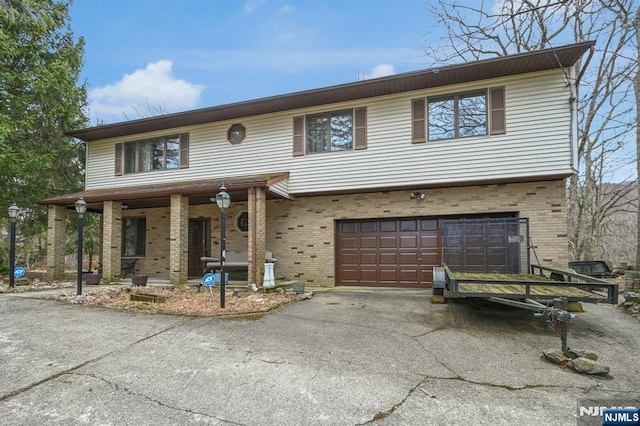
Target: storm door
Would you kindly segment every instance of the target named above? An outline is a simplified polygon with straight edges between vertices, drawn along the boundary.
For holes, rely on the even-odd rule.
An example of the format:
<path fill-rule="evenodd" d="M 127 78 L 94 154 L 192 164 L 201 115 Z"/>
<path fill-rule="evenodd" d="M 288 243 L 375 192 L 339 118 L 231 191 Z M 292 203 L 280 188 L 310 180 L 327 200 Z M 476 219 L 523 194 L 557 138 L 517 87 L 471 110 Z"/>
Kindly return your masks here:
<path fill-rule="evenodd" d="M 189 220 L 188 239 L 188 274 L 190 278 L 198 277 L 202 276 L 203 268 L 203 263 L 200 259 L 202 256 L 211 256 L 211 231 L 210 218 L 197 218 Z"/>

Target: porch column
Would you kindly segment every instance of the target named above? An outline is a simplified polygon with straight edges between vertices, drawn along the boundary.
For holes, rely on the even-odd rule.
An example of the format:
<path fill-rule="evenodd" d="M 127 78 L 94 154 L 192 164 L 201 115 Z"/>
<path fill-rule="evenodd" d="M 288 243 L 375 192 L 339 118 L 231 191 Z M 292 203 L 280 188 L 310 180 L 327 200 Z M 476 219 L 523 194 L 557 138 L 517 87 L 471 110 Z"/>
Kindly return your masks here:
<path fill-rule="evenodd" d="M 64 206 L 52 205 L 48 205 L 48 212 L 47 250 L 47 278 L 53 280 L 62 279 L 64 275 L 66 228 L 66 221 L 67 211 Z"/>
<path fill-rule="evenodd" d="M 170 283 L 175 285 L 187 283 L 188 275 L 188 234 L 189 212 L 189 199 L 181 194 L 172 194 L 171 199 L 170 226 Z"/>
<path fill-rule="evenodd" d="M 266 242 L 266 197 L 264 188 L 259 188 L 253 187 L 248 189 L 249 236 L 248 240 L 248 259 L 249 263 L 248 280 L 249 285 L 253 283 L 262 287 L 264 276 L 264 269 Z"/>
<path fill-rule="evenodd" d="M 103 204 L 103 211 L 102 246 L 103 250 L 102 257 L 102 271 L 104 282 L 120 281 L 121 275 L 122 213 L 122 203 L 115 201 L 105 201 Z"/>

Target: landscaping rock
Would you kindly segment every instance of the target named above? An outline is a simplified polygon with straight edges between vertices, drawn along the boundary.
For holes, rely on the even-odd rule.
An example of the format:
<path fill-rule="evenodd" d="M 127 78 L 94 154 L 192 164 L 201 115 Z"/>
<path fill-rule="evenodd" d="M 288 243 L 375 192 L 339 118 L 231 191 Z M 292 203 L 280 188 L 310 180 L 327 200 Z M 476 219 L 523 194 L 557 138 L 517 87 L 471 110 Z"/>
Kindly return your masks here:
<path fill-rule="evenodd" d="M 548 360 L 554 363 L 559 364 L 565 363 L 571 360 L 571 359 L 563 354 L 562 350 L 553 348 L 548 348 L 543 350 L 543 354 Z"/>
<path fill-rule="evenodd" d="M 625 301 L 619 304 L 618 307 L 628 314 L 640 319 L 640 292 L 628 290 L 624 292 L 624 297 Z"/>
<path fill-rule="evenodd" d="M 596 375 L 608 374 L 610 370 L 609 367 L 603 365 L 597 361 L 592 360 L 584 357 L 579 357 L 568 362 L 568 366 L 572 368 L 576 371 L 580 373 Z"/>
<path fill-rule="evenodd" d="M 596 361 L 598 360 L 598 355 L 594 352 L 589 350 L 581 349 L 573 349 L 573 348 L 569 350 L 579 358 L 581 357 Z"/>
<path fill-rule="evenodd" d="M 624 293 L 625 303 L 640 304 L 640 294 L 639 292 L 629 291 L 625 291 Z"/>

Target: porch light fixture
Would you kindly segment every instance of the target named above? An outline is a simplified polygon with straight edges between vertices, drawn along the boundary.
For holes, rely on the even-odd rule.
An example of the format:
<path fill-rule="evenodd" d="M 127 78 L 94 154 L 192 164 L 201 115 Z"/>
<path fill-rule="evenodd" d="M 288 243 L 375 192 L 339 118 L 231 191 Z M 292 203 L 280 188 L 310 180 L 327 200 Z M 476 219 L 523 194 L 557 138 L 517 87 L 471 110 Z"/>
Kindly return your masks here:
<path fill-rule="evenodd" d="M 225 308 L 226 266 L 225 258 L 226 252 L 226 209 L 231 205 L 231 199 L 229 195 L 226 191 L 226 187 L 223 183 L 219 191 L 216 195 L 215 200 L 217 204 L 221 211 L 221 241 L 220 246 L 221 252 L 220 256 L 221 266 L 220 291 L 220 304 L 221 308 Z M 214 200 L 212 197 L 210 201 Z"/>
<path fill-rule="evenodd" d="M 413 199 L 420 200 L 424 200 L 426 196 L 425 194 L 419 191 L 415 191 L 417 192 L 412 192 L 410 198 Z"/>
<path fill-rule="evenodd" d="M 16 220 L 20 212 L 20 208 L 14 203 L 8 209 L 11 222 L 10 237 L 10 253 L 9 260 L 10 264 L 9 269 L 9 287 L 14 289 L 15 283 L 15 278 L 14 274 L 15 266 L 16 225 Z"/>
<path fill-rule="evenodd" d="M 87 209 L 87 204 L 83 198 L 79 198 L 75 203 L 75 209 L 78 214 L 78 230 L 77 253 L 77 295 L 82 295 L 82 278 L 83 246 L 83 219 Z"/>

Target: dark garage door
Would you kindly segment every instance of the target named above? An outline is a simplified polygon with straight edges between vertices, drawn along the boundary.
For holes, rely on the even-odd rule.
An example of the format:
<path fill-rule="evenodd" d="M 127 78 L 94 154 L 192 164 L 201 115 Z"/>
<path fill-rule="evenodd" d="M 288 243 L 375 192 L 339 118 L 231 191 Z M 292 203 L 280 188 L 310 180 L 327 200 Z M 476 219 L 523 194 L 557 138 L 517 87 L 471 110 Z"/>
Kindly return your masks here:
<path fill-rule="evenodd" d="M 528 251 L 529 243 L 528 218 L 494 218 L 464 219 L 446 219 L 441 222 L 441 227 L 443 231 L 444 251 L 444 263 L 454 272 L 512 274 L 528 273 L 530 261 Z"/>
<path fill-rule="evenodd" d="M 441 239 L 438 219 L 409 218 L 405 219 L 394 219 L 338 222 L 336 228 L 336 284 L 351 286 L 410 287 L 431 287 L 433 279 L 432 267 L 441 265 L 442 259 Z"/>

